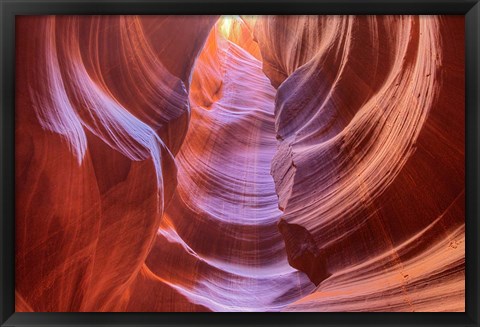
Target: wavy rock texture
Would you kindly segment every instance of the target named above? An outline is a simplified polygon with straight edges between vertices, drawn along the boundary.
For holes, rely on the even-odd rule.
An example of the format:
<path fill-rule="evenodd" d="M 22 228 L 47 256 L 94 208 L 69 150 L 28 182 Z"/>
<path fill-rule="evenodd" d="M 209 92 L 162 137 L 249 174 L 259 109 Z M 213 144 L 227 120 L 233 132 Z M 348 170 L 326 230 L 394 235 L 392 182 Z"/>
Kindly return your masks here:
<path fill-rule="evenodd" d="M 192 62 L 199 53 L 216 17 L 188 19 L 190 26 L 180 31 L 187 37 L 195 29 L 199 39 L 188 51 L 181 42 L 175 43 L 170 39 L 178 32 L 178 25 L 170 23 L 168 18 L 159 18 L 166 44 L 162 51 L 156 47 L 160 32 L 151 37 L 145 31 L 151 22 L 151 18 L 113 17 L 40 17 L 22 18 L 16 23 L 20 36 L 18 40 L 17 91 L 16 134 L 20 136 L 16 146 L 17 165 L 16 260 L 16 290 L 35 311 L 117 311 L 130 309 L 132 303 L 142 304 L 145 294 L 144 288 L 157 291 L 144 310 L 204 310 L 177 292 L 174 286 L 151 273 L 144 262 L 154 243 L 164 211 L 174 193 L 176 182 L 176 167 L 174 156 L 187 132 L 190 111 L 187 88 L 182 79 L 188 74 L 178 72 L 186 68 L 166 59 L 181 54 Z"/>
<path fill-rule="evenodd" d="M 270 17 L 258 21 L 254 31 L 264 59 L 265 72 L 278 87 L 275 106 L 276 128 L 279 146 L 271 167 L 283 213 L 279 227 L 286 241 L 289 259 L 293 266 L 308 273 L 311 280 L 317 285 L 331 274 L 331 278 L 321 284 L 306 304 L 292 305 L 291 309 L 338 310 L 392 310 L 411 311 L 464 310 L 464 249 L 450 244 L 464 244 L 464 89 L 462 19 L 421 16 L 347 17 L 305 17 Z M 325 273 L 311 267 L 312 257 L 324 258 Z M 298 51 L 280 52 L 280 43 Z M 443 286 L 434 289 L 432 277 Z M 448 304 L 439 308 L 438 298 Z"/>
<path fill-rule="evenodd" d="M 465 311 L 464 106 L 463 18 L 434 16 L 265 16 L 261 17 L 171 16 L 47 16 L 17 18 L 16 162 L 16 311 Z"/>

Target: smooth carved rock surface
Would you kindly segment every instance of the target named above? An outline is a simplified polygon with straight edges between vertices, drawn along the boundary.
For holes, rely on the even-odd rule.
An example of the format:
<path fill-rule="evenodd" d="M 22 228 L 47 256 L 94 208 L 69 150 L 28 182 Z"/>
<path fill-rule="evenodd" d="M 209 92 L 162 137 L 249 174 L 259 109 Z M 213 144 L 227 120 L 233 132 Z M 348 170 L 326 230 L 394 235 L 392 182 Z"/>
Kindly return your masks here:
<path fill-rule="evenodd" d="M 16 125 L 16 311 L 465 311 L 464 63 L 463 18 L 436 16 L 79 16 L 25 16 L 17 19 Z"/>
<path fill-rule="evenodd" d="M 333 276 L 318 288 L 307 304 L 290 307 L 320 310 L 464 310 L 464 251 L 462 247 L 450 248 L 451 242 L 463 244 L 464 212 L 464 88 L 462 19 L 424 16 L 354 17 L 271 17 L 258 21 L 255 32 L 265 63 L 265 72 L 278 87 L 275 106 L 276 129 L 280 142 L 271 167 L 282 211 L 282 231 L 286 239 L 303 237 L 304 232 L 288 231 L 299 226 L 307 231 L 326 262 L 327 272 Z M 311 249 L 296 239 L 297 245 L 287 250 L 299 269 L 311 261 Z M 441 274 L 430 260 L 437 262 L 439 253 L 444 261 L 442 267 L 452 269 Z M 302 51 L 282 53 L 277 42 L 282 42 Z M 349 271 L 346 289 L 340 288 L 337 278 Z M 335 292 L 345 290 L 350 296 L 322 296 L 331 289 Z M 434 291 L 428 280 L 436 275 L 442 286 Z M 387 280 L 385 274 L 408 277 L 408 283 L 401 278 Z M 361 302 L 364 297 L 378 299 L 378 303 Z M 358 271 L 368 261 L 370 273 Z M 354 280 L 355 276 L 361 280 L 361 292 Z M 393 293 L 394 301 L 383 294 L 387 291 Z M 446 303 L 444 308 L 438 305 L 439 297 Z M 438 247 L 437 252 L 430 256 L 431 247 Z M 314 271 L 309 277 L 317 278 Z M 284 38 L 274 38 L 278 33 Z M 297 28 L 287 29 L 292 24 Z"/>

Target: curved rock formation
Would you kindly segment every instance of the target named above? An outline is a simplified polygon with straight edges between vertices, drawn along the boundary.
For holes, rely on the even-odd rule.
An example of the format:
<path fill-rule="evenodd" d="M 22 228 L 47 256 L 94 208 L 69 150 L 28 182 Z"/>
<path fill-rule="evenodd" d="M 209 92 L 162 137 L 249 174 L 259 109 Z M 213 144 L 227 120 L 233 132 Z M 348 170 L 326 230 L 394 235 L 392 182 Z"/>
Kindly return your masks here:
<path fill-rule="evenodd" d="M 155 44 L 156 39 L 143 32 L 149 18 L 115 16 L 109 17 L 23 17 L 18 20 L 17 61 L 16 159 L 18 163 L 16 171 L 16 290 L 35 311 L 121 311 L 127 309 L 129 302 L 143 299 L 142 284 L 162 290 L 148 310 L 194 310 L 198 308 L 171 286 L 148 273 L 144 263 L 155 239 L 164 210 L 173 195 L 176 183 L 176 165 L 173 158 L 187 132 L 189 113 L 188 92 L 184 82 L 185 74 L 172 75 L 179 69 L 164 59 L 182 53 L 192 61 L 202 49 L 201 39 L 188 51 L 180 44 L 159 51 Z M 206 37 L 217 17 L 204 18 L 190 18 L 190 27 Z M 168 36 L 179 32 L 173 24 L 167 24 L 161 32 Z M 190 29 L 182 29 L 186 36 L 192 33 Z"/>
<path fill-rule="evenodd" d="M 175 246 L 187 249 L 172 257 L 171 245 L 166 247 L 158 240 L 158 246 L 152 250 L 147 263 L 157 275 L 178 278 L 186 289 L 182 292 L 193 292 L 197 301 L 215 310 L 234 311 L 278 310 L 287 304 L 310 292 L 313 288 L 305 275 L 294 270 L 288 264 L 282 238 L 275 226 L 281 214 L 278 208 L 273 178 L 269 173 L 272 158 L 276 149 L 273 109 L 275 91 L 266 77 L 262 74 L 261 63 L 240 47 L 218 36 L 214 30 L 208 43 L 214 45 L 200 55 L 192 84 L 192 117 L 185 141 L 176 159 L 178 167 L 178 184 L 174 198 L 166 213 L 166 226 L 159 231 L 160 235 Z M 200 82 L 207 79 L 205 75 L 217 77 L 221 84 L 212 88 Z M 211 99 L 218 98 L 212 106 L 205 106 L 205 98 Z M 183 271 L 182 266 L 194 266 Z"/>
<path fill-rule="evenodd" d="M 434 16 L 225 16 L 34 16 L 17 18 L 16 133 L 16 311 L 464 311 L 465 271 L 463 18 Z"/>
<path fill-rule="evenodd" d="M 337 276 L 366 264 L 380 264 L 376 274 L 349 273 L 349 277 L 358 276 L 372 297 L 382 299 L 379 308 L 373 308 L 361 292 L 356 293 L 358 304 L 350 297 L 344 307 L 336 297 L 327 300 L 336 307 L 310 304 L 317 310 L 438 310 L 438 296 L 456 310 L 464 309 L 464 250 L 460 247 L 448 255 L 439 249 L 450 250 L 450 242 L 462 242 L 463 233 L 457 229 L 464 227 L 464 109 L 463 58 L 462 19 L 419 16 L 269 17 L 258 21 L 255 30 L 264 61 L 264 69 L 274 85 L 280 84 L 276 98 L 276 132 L 280 142 L 271 168 L 283 213 L 279 228 L 288 243 L 295 243 L 287 249 L 292 265 L 307 273 L 317 286 L 322 280 L 319 269 L 308 272 L 313 256 L 324 257 L 326 269 L 323 280 L 331 274 Z M 438 247 L 438 252 L 449 258 L 443 264 L 456 273 L 440 274 L 443 289 L 430 294 L 431 288 L 425 288 L 424 294 L 416 295 L 421 303 L 409 300 L 410 291 L 418 293 L 417 286 L 405 286 L 402 278 L 386 287 L 383 273 L 405 275 L 423 287 L 436 268 L 429 264 L 428 247 Z M 384 296 L 385 289 L 405 300 L 408 306 L 400 307 L 391 305 Z M 278 42 L 287 44 L 297 51 L 281 53 Z M 418 266 L 421 259 L 423 271 L 408 272 Z M 379 284 L 377 292 L 373 292 L 368 283 Z M 337 290 L 336 277 L 329 280 Z M 317 292 L 330 289 L 321 285 Z"/>

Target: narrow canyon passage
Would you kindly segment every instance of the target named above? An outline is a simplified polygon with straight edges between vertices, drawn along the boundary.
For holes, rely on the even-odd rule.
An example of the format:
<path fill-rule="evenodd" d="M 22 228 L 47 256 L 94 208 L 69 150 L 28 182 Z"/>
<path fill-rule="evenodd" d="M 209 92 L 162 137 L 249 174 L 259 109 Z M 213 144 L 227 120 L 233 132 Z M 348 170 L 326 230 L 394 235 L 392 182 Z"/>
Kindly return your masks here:
<path fill-rule="evenodd" d="M 200 55 L 196 75 L 206 74 L 200 70 L 217 71 L 221 78 L 220 89 L 208 89 L 208 85 L 193 80 L 192 88 L 197 98 L 191 95 L 191 118 L 188 132 L 183 145 L 176 158 L 178 169 L 178 183 L 175 195 L 165 214 L 158 237 L 159 246 L 152 250 L 146 263 L 154 273 L 165 279 L 178 278 L 178 289 L 194 301 L 216 311 L 255 311 L 259 308 L 268 311 L 279 311 L 287 304 L 311 292 L 314 286 L 304 274 L 291 267 L 288 263 L 283 239 L 276 226 L 281 215 L 273 179 L 270 173 L 272 159 L 277 147 L 274 119 L 274 97 L 276 91 L 262 71 L 262 63 L 246 50 L 225 38 L 215 27 L 207 41 L 211 42 Z M 202 106 L 204 97 L 197 96 L 200 92 L 217 94 L 217 100 L 209 107 Z M 181 269 L 187 263 L 196 269 Z M 173 251 L 181 247 L 184 251 Z"/>
<path fill-rule="evenodd" d="M 15 243 L 16 311 L 62 312 L 315 311 L 465 311 L 465 209 L 464 22 L 461 16 L 326 16 L 22 16 L 17 19 L 15 143 Z"/>

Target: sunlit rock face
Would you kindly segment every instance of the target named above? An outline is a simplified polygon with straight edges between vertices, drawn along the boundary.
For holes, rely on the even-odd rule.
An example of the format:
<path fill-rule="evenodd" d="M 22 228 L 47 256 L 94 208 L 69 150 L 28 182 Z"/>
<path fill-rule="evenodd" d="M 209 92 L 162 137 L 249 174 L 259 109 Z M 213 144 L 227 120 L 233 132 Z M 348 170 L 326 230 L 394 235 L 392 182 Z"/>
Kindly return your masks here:
<path fill-rule="evenodd" d="M 35 311 L 113 311 L 206 310 L 178 292 L 170 281 L 158 278 L 145 263 L 148 255 L 155 242 L 162 217 L 174 193 L 177 182 L 177 166 L 174 158 L 188 130 L 190 111 L 187 83 L 190 77 L 192 64 L 200 52 L 216 18 L 189 17 L 190 26 L 178 32 L 178 24 L 183 18 L 171 19 L 159 17 L 157 23 L 164 28 L 153 34 L 151 17 L 65 17 L 22 17 L 17 22 L 17 37 L 16 160 L 16 286 L 18 295 Z M 189 40 L 182 41 L 181 35 L 193 37 L 192 30 L 199 34 L 194 47 Z M 185 66 L 178 65 L 171 56 L 185 56 Z M 165 41 L 164 47 L 158 44 L 159 38 Z M 175 33 L 177 41 L 171 40 Z"/>
<path fill-rule="evenodd" d="M 464 64 L 463 17 L 419 16 L 90 16 L 47 16 L 17 18 L 16 124 L 16 311 L 465 311 Z"/>
<path fill-rule="evenodd" d="M 276 131 L 279 144 L 271 167 L 283 213 L 279 227 L 287 243 L 287 251 L 292 265 L 307 273 L 312 281 L 319 286 L 315 293 L 289 306 L 291 310 L 337 311 L 364 310 L 411 311 L 464 310 L 464 121 L 463 20 L 458 18 L 387 16 L 308 17 L 268 17 L 257 22 L 255 32 L 264 62 L 264 71 L 278 87 L 275 105 Z M 326 269 L 323 283 L 320 269 L 309 268 L 313 257 L 322 257 L 326 261 L 318 266 Z M 279 41 L 298 51 L 284 53 L 280 49 Z"/>

